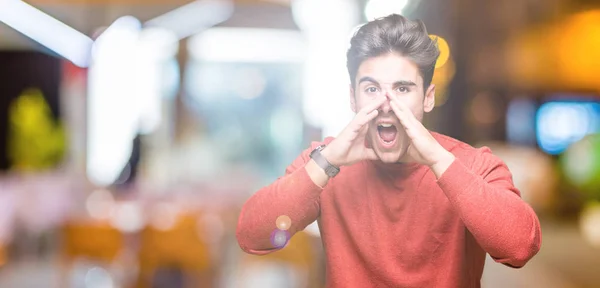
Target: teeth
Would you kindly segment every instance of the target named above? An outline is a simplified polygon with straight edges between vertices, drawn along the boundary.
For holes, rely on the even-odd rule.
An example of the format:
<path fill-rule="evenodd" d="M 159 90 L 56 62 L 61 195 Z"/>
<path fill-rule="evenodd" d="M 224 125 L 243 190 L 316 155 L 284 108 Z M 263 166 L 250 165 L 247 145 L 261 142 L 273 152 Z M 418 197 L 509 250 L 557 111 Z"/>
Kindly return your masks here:
<path fill-rule="evenodd" d="M 380 127 L 387 128 L 392 127 L 392 124 L 386 123 L 382 123 L 384 124 L 379 124 Z"/>

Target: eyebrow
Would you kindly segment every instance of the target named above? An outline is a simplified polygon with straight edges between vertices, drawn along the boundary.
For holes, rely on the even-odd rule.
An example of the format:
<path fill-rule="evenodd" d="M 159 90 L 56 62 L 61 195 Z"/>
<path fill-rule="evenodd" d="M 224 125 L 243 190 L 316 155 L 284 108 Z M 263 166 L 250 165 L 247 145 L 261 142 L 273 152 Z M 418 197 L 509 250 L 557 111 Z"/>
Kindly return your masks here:
<path fill-rule="evenodd" d="M 417 86 L 416 83 L 413 82 L 408 80 L 400 80 L 395 82 L 394 81 L 394 86 Z M 366 76 L 364 77 L 363 77 L 359 80 L 359 84 L 361 84 L 363 82 L 369 82 L 379 85 L 379 82 L 372 78 L 373 77 Z"/>

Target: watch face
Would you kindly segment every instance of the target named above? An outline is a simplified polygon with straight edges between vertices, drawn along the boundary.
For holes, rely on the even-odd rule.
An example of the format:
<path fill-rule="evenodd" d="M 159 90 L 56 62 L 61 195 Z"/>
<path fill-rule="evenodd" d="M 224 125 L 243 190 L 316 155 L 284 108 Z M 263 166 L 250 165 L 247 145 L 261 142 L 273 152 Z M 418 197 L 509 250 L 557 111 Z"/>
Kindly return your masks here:
<path fill-rule="evenodd" d="M 330 168 L 329 166 L 327 170 L 326 168 L 326 174 L 330 177 L 331 177 L 335 176 L 335 171 L 331 169 Z"/>
<path fill-rule="evenodd" d="M 329 177 L 333 177 L 339 173 L 339 168 L 336 167 L 331 165 L 320 153 L 326 146 L 327 145 L 321 145 L 317 147 L 309 154 L 310 158 L 314 159 L 316 163 L 320 166 Z"/>
<path fill-rule="evenodd" d="M 332 166 L 328 166 L 325 170 L 326 174 L 330 177 L 333 177 L 337 175 L 339 171 L 339 170 Z"/>

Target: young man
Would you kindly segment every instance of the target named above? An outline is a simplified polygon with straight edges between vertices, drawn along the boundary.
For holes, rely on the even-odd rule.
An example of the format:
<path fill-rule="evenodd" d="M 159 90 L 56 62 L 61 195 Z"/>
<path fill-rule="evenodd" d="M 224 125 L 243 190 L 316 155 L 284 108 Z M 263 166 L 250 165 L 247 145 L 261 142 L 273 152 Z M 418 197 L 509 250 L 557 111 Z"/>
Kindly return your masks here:
<path fill-rule="evenodd" d="M 278 217 L 285 215 L 291 220 L 288 231 L 291 236 L 317 219 L 325 249 L 327 262 L 327 287 L 479 287 L 487 252 L 498 262 L 516 268 L 524 266 L 540 249 L 541 235 L 539 220 L 531 207 L 520 198 L 520 192 L 514 187 L 508 167 L 486 147 L 477 149 L 455 139 L 429 131 L 421 124 L 423 114 L 434 109 L 435 86 L 431 83 L 438 50 L 422 22 L 408 20 L 400 15 L 391 15 L 363 25 L 353 37 L 347 56 L 348 70 L 351 78 L 350 101 L 356 116 L 336 138 L 330 137 L 306 150 L 287 168 L 285 175 L 252 196 L 244 206 L 237 226 L 237 238 L 242 250 L 259 256 L 281 248 L 281 241 L 271 241 Z"/>

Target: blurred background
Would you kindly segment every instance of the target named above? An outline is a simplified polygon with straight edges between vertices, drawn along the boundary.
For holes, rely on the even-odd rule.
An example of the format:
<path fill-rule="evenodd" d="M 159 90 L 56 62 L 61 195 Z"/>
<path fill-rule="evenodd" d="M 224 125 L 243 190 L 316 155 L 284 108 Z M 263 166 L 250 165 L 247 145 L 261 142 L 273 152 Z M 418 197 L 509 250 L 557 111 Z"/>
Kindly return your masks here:
<path fill-rule="evenodd" d="M 309 142 L 336 135 L 351 120 L 345 54 L 352 31 L 367 20 L 393 13 L 424 20 L 432 37 L 438 37 L 441 51 L 433 81 L 437 86 L 436 109 L 424 119 L 428 128 L 477 146 L 487 145 L 508 164 L 523 198 L 535 208 L 543 225 L 543 249 L 526 267 L 516 270 L 488 261 L 482 281 L 483 287 L 600 287 L 600 85 L 600 3 L 596 0 L 516 0 L 494 1 L 462 0 L 168 0 L 0 0 L 0 287 L 324 287 L 324 260 L 318 230 L 313 224 L 293 238 L 285 249 L 265 257 L 247 256 L 238 248 L 234 233 L 240 207 L 255 191 L 276 179 Z"/>

